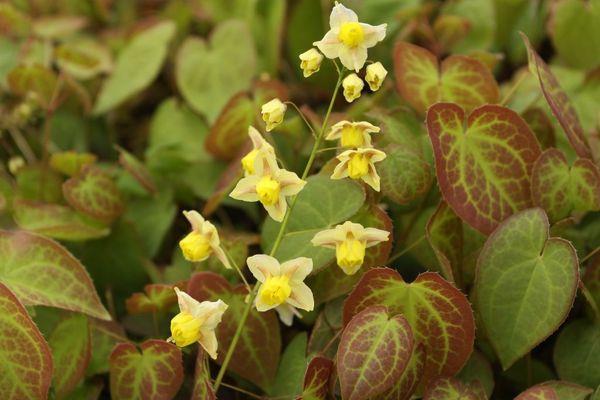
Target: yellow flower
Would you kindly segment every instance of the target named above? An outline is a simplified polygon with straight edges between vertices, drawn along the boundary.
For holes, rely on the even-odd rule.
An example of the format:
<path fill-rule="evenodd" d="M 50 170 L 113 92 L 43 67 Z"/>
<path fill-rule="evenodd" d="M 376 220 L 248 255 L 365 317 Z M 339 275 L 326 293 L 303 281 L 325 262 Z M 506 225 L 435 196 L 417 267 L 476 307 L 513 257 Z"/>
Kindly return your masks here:
<path fill-rule="evenodd" d="M 359 149 L 345 151 L 337 156 L 339 162 L 335 168 L 333 173 L 330 179 L 342 179 L 348 177 L 356 180 L 360 179 L 377 191 L 380 191 L 380 178 L 375 168 L 374 163 L 379 162 L 386 158 L 386 154 L 379 150 L 372 148 L 357 148 Z"/>
<path fill-rule="evenodd" d="M 372 91 L 377 91 L 381 86 L 383 81 L 387 75 L 387 71 L 380 62 L 376 62 L 367 66 L 366 71 L 365 79 L 369 86 Z"/>
<path fill-rule="evenodd" d="M 232 268 L 228 259 L 220 245 L 220 240 L 216 229 L 213 224 L 206 220 L 196 211 L 184 211 L 183 213 L 190 223 L 192 228 L 191 232 L 178 243 L 186 260 L 193 262 L 199 262 L 205 260 L 213 253 L 223 264 L 228 269 Z"/>
<path fill-rule="evenodd" d="M 254 127 L 250 126 L 248 132 L 250 138 L 253 146 L 253 149 L 242 158 L 241 162 L 245 175 L 254 174 L 255 170 L 254 166 L 257 161 L 263 163 L 265 158 L 269 158 L 275 161 L 275 155 L 274 148 L 262 136 Z"/>
<path fill-rule="evenodd" d="M 331 129 L 325 138 L 327 140 L 335 140 L 340 139 L 340 145 L 343 147 L 359 148 L 360 147 L 372 147 L 370 134 L 379 132 L 381 129 L 365 121 L 358 122 L 340 121 L 332 126 Z"/>
<path fill-rule="evenodd" d="M 258 311 L 262 312 L 274 309 L 278 312 L 280 318 L 285 325 L 291 325 L 294 315 L 300 317 L 297 307 L 308 312 L 314 310 L 314 298 L 311 290 L 303 281 L 312 272 L 313 264 L 311 258 L 301 257 L 280 264 L 274 257 L 262 254 L 247 258 L 247 265 L 254 276 L 261 285 L 255 301 L 255 305 Z"/>
<path fill-rule="evenodd" d="M 300 67 L 303 71 L 303 76 L 306 78 L 319 71 L 321 63 L 323 59 L 323 55 L 319 51 L 314 48 L 312 48 L 307 51 L 299 55 L 301 62 Z"/>
<path fill-rule="evenodd" d="M 264 104 L 261 108 L 262 119 L 266 124 L 266 129 L 268 133 L 277 126 L 282 123 L 287 107 L 282 101 L 276 98 Z"/>
<path fill-rule="evenodd" d="M 12 156 L 8 161 L 8 168 L 11 173 L 11 174 L 15 175 L 18 171 L 26 165 L 25 160 L 20 156 Z"/>
<path fill-rule="evenodd" d="M 386 32 L 386 24 L 375 26 L 359 22 L 358 17 L 355 12 L 336 2 L 330 14 L 330 29 L 321 40 L 313 43 L 327 58 L 332 59 L 339 58 L 342 64 L 350 70 L 354 70 L 357 72 L 362 68 L 367 59 L 367 49 L 372 47 L 385 38 Z"/>
<path fill-rule="evenodd" d="M 352 275 L 358 271 L 364 262 L 365 250 L 381 242 L 389 240 L 389 232 L 375 228 L 365 228 L 360 224 L 347 221 L 344 224 L 335 226 L 335 228 L 322 231 L 316 234 L 311 242 L 313 245 L 336 249 L 336 258 L 338 266 L 348 275 Z"/>
<path fill-rule="evenodd" d="M 222 316 L 228 307 L 221 299 L 214 302 L 207 301 L 199 302 L 186 293 L 175 288 L 178 300 L 180 311 L 171 321 L 171 336 L 168 341 L 173 342 L 179 347 L 185 347 L 197 341 L 213 359 L 217 359 L 217 352 L 218 344 L 215 332 L 217 325 L 221 322 Z"/>
<path fill-rule="evenodd" d="M 342 82 L 343 90 L 343 94 L 347 102 L 351 103 L 353 101 L 361 96 L 361 92 L 364 87 L 364 83 L 354 72 L 345 78 Z"/>

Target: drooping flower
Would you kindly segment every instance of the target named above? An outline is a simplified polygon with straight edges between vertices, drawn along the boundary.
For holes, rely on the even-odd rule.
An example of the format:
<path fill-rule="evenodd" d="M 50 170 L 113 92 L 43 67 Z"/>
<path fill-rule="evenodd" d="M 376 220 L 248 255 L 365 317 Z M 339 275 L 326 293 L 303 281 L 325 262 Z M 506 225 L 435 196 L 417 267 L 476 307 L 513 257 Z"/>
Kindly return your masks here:
<path fill-rule="evenodd" d="M 373 91 L 377 91 L 381 86 L 383 81 L 387 75 L 387 71 L 380 62 L 377 62 L 372 64 L 368 65 L 366 69 L 365 80 L 369 85 L 370 89 Z"/>
<path fill-rule="evenodd" d="M 337 156 L 339 162 L 331 175 L 331 179 L 342 179 L 348 177 L 356 180 L 360 179 L 377 191 L 380 191 L 380 178 L 373 163 L 382 161 L 386 158 L 386 154 L 382 151 L 372 148 L 359 148 L 355 150 L 347 150 Z"/>
<path fill-rule="evenodd" d="M 327 58 L 332 59 L 339 58 L 342 64 L 350 70 L 354 70 L 357 72 L 362 68 L 367 59 L 367 49 L 372 47 L 385 38 L 387 24 L 375 26 L 359 22 L 357 14 L 355 12 L 336 2 L 330 14 L 330 29 L 321 40 L 313 43 Z"/>
<path fill-rule="evenodd" d="M 199 302 L 184 292 L 175 287 L 179 305 L 180 311 L 171 321 L 171 337 L 167 340 L 175 343 L 179 347 L 184 347 L 197 342 L 204 348 L 211 358 L 216 359 L 218 344 L 215 332 L 217 325 L 221 322 L 222 316 L 229 306 L 221 300 Z"/>
<path fill-rule="evenodd" d="M 277 98 L 276 98 L 264 104 L 261 108 L 262 119 L 266 124 L 266 131 L 269 132 L 277 126 L 282 123 L 285 113 L 287 109 L 287 105 Z"/>
<path fill-rule="evenodd" d="M 358 122 L 340 121 L 332 126 L 325 139 L 328 140 L 335 140 L 340 139 L 340 144 L 343 147 L 358 148 L 365 148 L 372 147 L 370 134 L 379 132 L 380 128 L 373 125 L 365 121 Z"/>
<path fill-rule="evenodd" d="M 299 55 L 301 62 L 300 67 L 303 71 L 303 76 L 306 78 L 319 71 L 321 63 L 324 57 L 319 51 L 314 48 L 312 48 L 307 51 Z"/>
<path fill-rule="evenodd" d="M 344 224 L 338 225 L 334 228 L 318 232 L 313 238 L 311 243 L 316 246 L 320 246 L 330 248 L 335 248 L 337 264 L 347 275 L 352 275 L 356 273 L 364 263 L 365 249 L 389 239 L 389 232 L 375 228 L 365 228 L 360 224 L 347 221 Z"/>
<path fill-rule="evenodd" d="M 232 268 L 230 263 L 225 253 L 221 247 L 219 236 L 217 230 L 213 224 L 206 220 L 196 211 L 184 211 L 183 213 L 190 223 L 193 230 L 178 243 L 186 260 L 193 262 L 199 262 L 205 260 L 213 253 L 223 264 L 228 269 Z"/>
<path fill-rule="evenodd" d="M 242 167 L 246 176 L 249 175 L 254 174 L 255 170 L 254 166 L 257 161 L 262 162 L 262 159 L 267 157 L 272 158 L 273 162 L 276 162 L 276 158 L 274 149 L 272 145 L 264 139 L 262 135 L 253 127 L 249 125 L 248 134 L 252 142 L 253 150 L 246 154 L 241 160 Z"/>
<path fill-rule="evenodd" d="M 357 74 L 353 73 L 344 78 L 342 82 L 343 92 L 344 98 L 345 96 L 346 101 L 350 103 L 361 96 L 361 93 L 364 87 L 364 82 L 359 78 Z"/>
<path fill-rule="evenodd" d="M 313 269 L 313 261 L 309 258 L 301 257 L 290 260 L 280 264 L 278 260 L 268 255 L 260 254 L 252 256 L 247 259 L 247 265 L 254 276 L 261 284 L 255 301 L 255 305 L 259 313 L 273 309 L 277 311 L 282 322 L 287 325 L 291 325 L 294 315 L 300 317 L 297 307 L 308 312 L 314 310 L 314 298 L 311 290 L 303 281 Z"/>

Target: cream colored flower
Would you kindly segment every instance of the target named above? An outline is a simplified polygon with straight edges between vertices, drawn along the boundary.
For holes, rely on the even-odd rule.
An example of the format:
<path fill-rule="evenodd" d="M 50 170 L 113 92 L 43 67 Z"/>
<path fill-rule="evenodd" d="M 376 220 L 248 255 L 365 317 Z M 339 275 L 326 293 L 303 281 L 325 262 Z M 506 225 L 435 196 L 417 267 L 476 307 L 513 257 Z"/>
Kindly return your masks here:
<path fill-rule="evenodd" d="M 318 232 L 311 241 L 313 245 L 336 249 L 336 257 L 338 266 L 348 275 L 352 275 L 356 273 L 364 263 L 365 249 L 374 246 L 389 239 L 389 232 L 375 228 L 365 228 L 360 224 L 347 221 L 343 225 L 338 225 L 334 228 Z"/>
<path fill-rule="evenodd" d="M 380 178 L 373 163 L 382 161 L 386 158 L 386 154 L 382 151 L 372 148 L 360 148 L 355 150 L 347 150 L 337 156 L 339 162 L 330 178 L 333 179 L 342 179 L 348 177 L 356 180 L 360 179 L 377 191 L 380 191 Z"/>
<path fill-rule="evenodd" d="M 380 128 L 373 125 L 365 121 L 358 122 L 340 121 L 332 126 L 325 139 L 328 140 L 335 140 L 340 139 L 340 144 L 343 147 L 358 148 L 365 148 L 372 147 L 370 134 L 380 132 Z"/>
<path fill-rule="evenodd" d="M 246 176 L 249 175 L 254 174 L 255 170 L 254 166 L 256 162 L 263 162 L 263 158 L 269 157 L 276 163 L 276 158 L 274 149 L 270 143 L 266 141 L 260 133 L 253 127 L 249 125 L 248 134 L 252 142 L 253 150 L 246 154 L 241 160 L 242 167 Z"/>
<path fill-rule="evenodd" d="M 300 192 L 306 183 L 302 180 L 294 173 L 278 167 L 276 161 L 270 158 L 265 158 L 260 162 L 254 163 L 255 173 L 242 178 L 230 194 L 230 197 L 239 200 L 250 202 L 260 201 L 263 205 L 270 216 L 276 221 L 282 221 L 287 209 L 286 197 L 295 195 Z"/>
<path fill-rule="evenodd" d="M 321 63 L 324 57 L 319 51 L 314 48 L 312 48 L 307 51 L 299 55 L 301 62 L 300 67 L 303 71 L 303 76 L 306 78 L 319 71 Z"/>
<path fill-rule="evenodd" d="M 314 300 L 312 291 L 303 281 L 311 272 L 314 264 L 310 258 L 301 257 L 290 260 L 280 264 L 278 260 L 268 255 L 260 254 L 247 258 L 247 265 L 254 276 L 261 284 L 255 302 L 255 306 L 259 312 L 275 309 L 278 313 L 282 322 L 288 326 L 292 324 L 293 316 L 301 317 L 296 308 L 311 312 L 314 308 Z"/>
<path fill-rule="evenodd" d="M 206 220 L 196 211 L 184 211 L 183 213 L 190 223 L 192 228 L 191 232 L 178 243 L 184 256 L 188 261 L 195 262 L 199 262 L 204 260 L 214 253 L 217 258 L 221 261 L 226 268 L 230 269 L 232 268 L 226 255 L 220 245 L 220 240 L 217 230 L 213 224 Z"/>
<path fill-rule="evenodd" d="M 358 22 L 358 18 L 355 12 L 336 2 L 330 14 L 330 29 L 321 40 L 313 43 L 327 58 L 332 59 L 339 58 L 342 64 L 350 70 L 354 70 L 357 72 L 362 68 L 367 59 L 367 49 L 372 47 L 385 38 L 387 24 L 375 26 Z"/>
<path fill-rule="evenodd" d="M 261 110 L 262 118 L 266 125 L 266 131 L 269 132 L 277 126 L 282 123 L 287 107 L 282 101 L 276 98 L 262 105 Z"/>
<path fill-rule="evenodd" d="M 229 306 L 220 299 L 214 302 L 208 301 L 199 302 L 184 292 L 175 287 L 179 305 L 180 311 L 171 321 L 171 337 L 167 340 L 175 343 L 179 347 L 184 347 L 198 341 L 200 344 L 213 359 L 217 359 L 217 352 L 218 344 L 215 332 L 216 327 L 221 321 L 223 314 Z"/>
<path fill-rule="evenodd" d="M 343 90 L 343 94 L 347 102 L 352 103 L 355 99 L 359 98 L 364 87 L 364 82 L 359 78 L 357 74 L 353 73 L 344 78 L 342 82 Z"/>
<path fill-rule="evenodd" d="M 372 91 L 377 91 L 381 86 L 383 81 L 387 75 L 387 71 L 380 62 L 376 62 L 367 66 L 366 70 L 365 79 L 369 86 Z"/>

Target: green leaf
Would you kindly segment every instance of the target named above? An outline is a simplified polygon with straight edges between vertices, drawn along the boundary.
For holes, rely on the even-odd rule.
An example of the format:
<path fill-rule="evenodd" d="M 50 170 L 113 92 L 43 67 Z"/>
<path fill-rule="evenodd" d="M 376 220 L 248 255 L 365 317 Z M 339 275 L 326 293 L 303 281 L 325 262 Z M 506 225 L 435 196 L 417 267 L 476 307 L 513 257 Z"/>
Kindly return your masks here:
<path fill-rule="evenodd" d="M 534 208 L 516 214 L 502 223 L 487 240 L 479 258 L 475 286 L 478 312 L 487 337 L 494 348 L 505 370 L 555 331 L 563 322 L 572 306 L 576 293 L 578 279 L 578 263 L 574 248 L 568 241 L 560 238 L 549 238 L 549 223 L 542 209 Z"/>
<path fill-rule="evenodd" d="M 55 16 L 46 16 L 37 18 L 33 22 L 33 31 L 38 36 L 45 39 L 56 39 L 72 35 L 84 28 L 87 24 L 86 18 L 79 16 L 57 15 Z"/>
<path fill-rule="evenodd" d="M 72 40 L 62 44 L 55 48 L 54 53 L 56 62 L 60 69 L 78 79 L 83 80 L 90 79 L 104 72 L 109 72 L 112 68 L 112 58 L 108 49 L 99 42 L 89 39 L 79 39 L 77 40 Z"/>
<path fill-rule="evenodd" d="M 16 176 L 16 180 L 19 196 L 29 200 L 36 200 L 49 203 L 56 203 L 61 202 L 63 197 L 62 192 L 62 178 L 55 172 L 40 165 L 32 165 L 19 169 Z"/>
<path fill-rule="evenodd" d="M 384 306 L 373 306 L 365 309 L 355 315 L 345 328 L 341 337 L 337 355 L 337 371 L 340 382 L 342 399 L 355 400 L 365 399 L 379 395 L 391 387 L 401 377 L 409 362 L 414 346 L 413 336 L 408 321 L 401 315 L 390 316 Z"/>
<path fill-rule="evenodd" d="M 378 165 L 378 172 L 381 178 L 381 189 L 382 193 L 396 203 L 403 205 L 409 204 L 424 197 L 430 189 L 433 179 L 431 166 L 418 153 L 397 145 L 392 144 L 384 148 L 387 157 Z"/>
<path fill-rule="evenodd" d="M 68 176 L 73 176 L 79 173 L 84 166 L 95 163 L 97 159 L 97 156 L 91 153 L 82 153 L 74 151 L 63 151 L 61 152 L 53 153 L 50 158 L 49 165 L 55 170 Z"/>
<path fill-rule="evenodd" d="M 428 386 L 424 395 L 423 400 L 486 400 L 486 396 L 475 390 L 469 385 L 463 383 L 453 378 L 440 378 Z"/>
<path fill-rule="evenodd" d="M 57 88 L 57 78 L 55 73 L 51 70 L 41 65 L 36 64 L 32 65 L 21 65 L 11 70 L 7 77 L 8 84 L 11 91 L 18 96 L 25 97 L 30 93 L 36 95 L 35 99 L 43 108 L 48 108 Z"/>
<path fill-rule="evenodd" d="M 258 0 L 253 14 L 250 21 L 252 30 L 255 38 L 259 65 L 259 71 L 264 71 L 273 75 L 277 74 L 280 61 L 280 55 L 287 4 L 286 0 Z"/>
<path fill-rule="evenodd" d="M 328 387 L 328 383 L 334 367 L 333 361 L 322 356 L 315 356 L 308 364 L 304 378 L 303 389 L 301 399 L 304 400 L 327 400 Z"/>
<path fill-rule="evenodd" d="M 142 343 L 139 350 L 133 343 L 119 343 L 113 350 L 110 356 L 110 389 L 112 397 L 124 400 L 159 398 L 171 399 L 176 395 L 183 381 L 182 353 L 178 347 L 163 340 L 150 339 Z"/>
<path fill-rule="evenodd" d="M 409 362 L 400 379 L 395 384 L 392 389 L 383 395 L 382 396 L 381 400 L 409 400 L 417 389 L 423 375 L 426 356 L 423 345 L 415 345 Z"/>
<path fill-rule="evenodd" d="M 0 282 L 8 286 L 25 305 L 46 305 L 84 313 L 97 318 L 109 320 L 110 316 L 100 301 L 90 278 L 84 266 L 63 247 L 52 240 L 35 234 L 22 231 L 13 232 L 0 230 L 0 259 L 5 260 L 0 266 Z"/>
<path fill-rule="evenodd" d="M 286 348 L 282 356 L 274 383 L 268 394 L 273 397 L 286 397 L 293 398 L 302 392 L 304 374 L 307 366 L 306 351 L 307 353 L 307 337 L 306 333 L 298 333 L 292 340 Z"/>
<path fill-rule="evenodd" d="M 132 154 L 123 149 L 118 146 L 119 156 L 119 163 L 126 171 L 130 173 L 132 177 L 150 193 L 156 193 L 158 190 L 151 174 L 143 163 Z"/>
<path fill-rule="evenodd" d="M 600 325 L 597 323 L 592 323 L 585 320 L 577 320 L 570 323 L 563 329 L 558 338 L 555 345 L 553 358 L 556 369 L 560 378 L 569 381 L 590 387 L 595 387 L 600 381 Z"/>
<path fill-rule="evenodd" d="M 475 350 L 461 371 L 456 376 L 459 380 L 467 384 L 478 382 L 481 384 L 485 391 L 487 398 L 491 398 L 495 383 L 494 380 L 494 375 L 491 364 L 481 352 Z"/>
<path fill-rule="evenodd" d="M 86 376 L 90 376 L 107 373 L 109 370 L 109 356 L 117 343 L 128 341 L 121 325 L 113 321 L 105 321 L 93 319 L 89 321 L 90 334 L 92 353 L 86 372 Z"/>
<path fill-rule="evenodd" d="M 42 400 L 47 399 L 52 377 L 52 357 L 49 346 L 22 304 L 6 285 L 0 282 L 0 377 L 0 393 L 6 395 L 11 394 L 10 398 L 19 399 L 31 399 Z"/>
<path fill-rule="evenodd" d="M 527 125 L 518 114 L 507 108 L 495 105 L 486 105 L 476 109 L 467 116 L 464 110 L 452 103 L 438 103 L 429 108 L 426 121 L 427 127 L 434 151 L 438 181 L 445 200 L 459 217 L 484 234 L 488 234 L 502 221 L 512 214 L 531 206 L 530 182 L 531 170 L 535 161 L 541 153 L 540 147 L 535 137 Z"/>
<path fill-rule="evenodd" d="M 197 351 L 196 362 L 194 376 L 194 385 L 191 399 L 208 400 L 216 400 L 216 396 L 213 389 L 213 385 L 211 379 L 207 353 L 203 351 Z"/>
<path fill-rule="evenodd" d="M 166 57 L 169 43 L 175 33 L 175 24 L 170 21 L 163 21 L 137 34 L 119 54 L 113 72 L 103 85 L 93 110 L 94 114 L 102 114 L 118 106 L 135 94 L 146 88 L 157 76 Z"/>

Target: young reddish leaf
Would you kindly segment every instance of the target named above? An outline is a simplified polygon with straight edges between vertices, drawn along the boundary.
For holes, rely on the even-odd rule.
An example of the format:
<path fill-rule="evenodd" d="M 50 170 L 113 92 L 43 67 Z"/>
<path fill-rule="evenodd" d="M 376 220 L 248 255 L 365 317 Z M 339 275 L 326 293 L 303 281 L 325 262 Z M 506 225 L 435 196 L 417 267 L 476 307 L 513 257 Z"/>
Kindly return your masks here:
<path fill-rule="evenodd" d="M 380 398 L 382 400 L 409 400 L 417 388 L 422 379 L 425 363 L 426 356 L 423 345 L 415 345 L 409 362 L 404 372 L 399 380 L 395 384 L 393 388 Z"/>
<path fill-rule="evenodd" d="M 593 391 L 593 389 L 575 384 L 570 382 L 564 381 L 554 380 L 552 381 L 543 382 L 540 386 L 545 387 L 552 388 L 555 392 L 559 400 L 586 400 Z"/>
<path fill-rule="evenodd" d="M 423 400 L 487 400 L 486 396 L 476 389 L 453 378 L 439 378 L 430 384 L 427 388 L 424 395 Z"/>
<path fill-rule="evenodd" d="M 562 379 L 583 385 L 593 387 L 597 386 L 600 381 L 600 324 L 589 322 L 583 318 L 569 323 L 561 332 L 555 344 L 553 359 L 558 375 Z"/>
<path fill-rule="evenodd" d="M 52 377 L 53 362 L 49 346 L 24 307 L 13 293 L 4 284 L 0 283 L 0 377 L 0 393 L 10 399 L 37 399 L 42 400 L 47 399 Z"/>
<path fill-rule="evenodd" d="M 537 385 L 528 389 L 517 396 L 514 400 L 560 400 L 556 392 L 550 387 L 545 386 L 541 385 Z"/>
<path fill-rule="evenodd" d="M 468 111 L 485 104 L 498 102 L 499 88 L 489 69 L 482 63 L 476 59 L 460 55 L 451 55 L 440 63 L 432 53 L 425 49 L 406 42 L 398 42 L 394 50 L 394 71 L 399 93 L 411 106 L 421 113 L 425 113 L 430 105 L 440 102 L 451 102 L 456 103 Z"/>
<path fill-rule="evenodd" d="M 486 105 L 476 109 L 466 118 L 465 111 L 455 104 L 447 103 L 439 103 L 430 107 L 427 113 L 426 124 L 433 147 L 436 163 L 436 172 L 443 197 L 458 215 L 469 224 L 483 233 L 488 234 L 502 221 L 514 213 L 531 206 L 530 179 L 533 164 L 541 152 L 538 142 L 526 123 L 513 111 L 504 107 L 493 105 Z"/>
<path fill-rule="evenodd" d="M 329 379 L 333 372 L 334 365 L 332 360 L 322 356 L 315 356 L 309 363 L 304 377 L 303 390 L 300 400 L 327 400 L 328 385 Z"/>
<path fill-rule="evenodd" d="M 119 164 L 134 177 L 135 180 L 150 193 L 157 193 L 157 188 L 152 176 L 144 164 L 133 155 L 120 147 L 116 147 L 119 152 Z"/>
<path fill-rule="evenodd" d="M 374 268 L 366 273 L 346 300 L 344 307 L 344 323 L 348 323 L 352 317 L 367 307 L 374 305 L 385 305 L 391 314 L 403 314 L 410 324 L 416 341 L 425 345 L 426 360 L 423 383 L 427 384 L 433 378 L 444 375 L 452 375 L 458 372 L 468 359 L 473 349 L 475 329 L 472 309 L 467 299 L 459 290 L 436 273 L 428 272 L 421 274 L 413 283 L 406 283 L 396 271 L 388 268 Z"/>
<path fill-rule="evenodd" d="M 582 127 L 576 112 L 567 95 L 560 86 L 559 82 L 553 74 L 548 66 L 537 53 L 525 35 L 521 32 L 521 36 L 527 49 L 530 70 L 538 77 L 542 92 L 552 112 L 559 122 L 563 129 L 571 145 L 579 157 L 592 159 L 592 155 Z"/>
<path fill-rule="evenodd" d="M 405 205 L 410 203 L 425 196 L 430 189 L 433 179 L 431 167 L 427 161 L 419 154 L 409 148 L 402 147 L 395 144 L 390 144 L 384 150 L 387 156 L 378 167 L 378 171 L 381 178 L 381 189 L 383 194 L 398 204 Z"/>
<path fill-rule="evenodd" d="M 549 222 L 543 210 L 535 208 L 515 214 L 500 225 L 487 240 L 479 257 L 475 285 L 478 314 L 487 336 L 498 356 L 505 370 L 555 331 L 565 319 L 574 301 L 579 277 L 577 256 L 573 247 L 568 241 L 560 238 L 549 238 Z"/>
<path fill-rule="evenodd" d="M 556 146 L 556 140 L 554 130 L 554 126 L 545 111 L 540 108 L 530 108 L 525 111 L 521 115 L 533 132 L 541 145 L 542 149 L 547 149 Z"/>
<path fill-rule="evenodd" d="M 355 315 L 345 328 L 342 334 L 337 355 L 337 371 L 340 382 L 342 398 L 346 400 L 358 400 L 370 398 L 382 393 L 391 387 L 402 375 L 410 360 L 414 344 L 412 331 L 407 321 L 402 315 L 389 316 L 385 307 L 381 306 L 373 306 L 365 309 Z"/>
<path fill-rule="evenodd" d="M 253 307 L 245 324 L 228 368 L 233 372 L 249 380 L 264 389 L 270 387 L 276 375 L 281 349 L 281 340 L 278 320 L 274 311 L 264 312 L 259 312 Z M 245 299 L 248 293 L 243 285 L 232 287 L 228 281 L 222 276 L 212 272 L 201 272 L 193 274 L 188 285 L 188 293 L 198 301 L 222 299 L 229 307 L 216 331 L 219 346 L 217 362 L 222 363 L 246 306 Z"/>
<path fill-rule="evenodd" d="M 216 396 L 213 389 L 207 356 L 206 352 L 202 351 L 198 351 L 196 358 L 196 363 L 195 367 L 194 380 L 192 399 L 205 400 L 216 400 Z"/>
<path fill-rule="evenodd" d="M 132 294 L 126 301 L 126 306 L 128 314 L 137 314 L 164 311 L 177 303 L 177 298 L 174 289 L 175 285 L 163 284 L 149 284 L 144 287 L 144 293 L 138 292 Z"/>
<path fill-rule="evenodd" d="M 22 231 L 0 231 L 0 259 L 4 260 L 0 265 L 0 281 L 9 287 L 25 305 L 43 305 L 81 312 L 94 317 L 107 320 L 111 318 L 100 301 L 93 284 L 84 266 L 63 247 L 53 240 L 34 234 Z"/>

